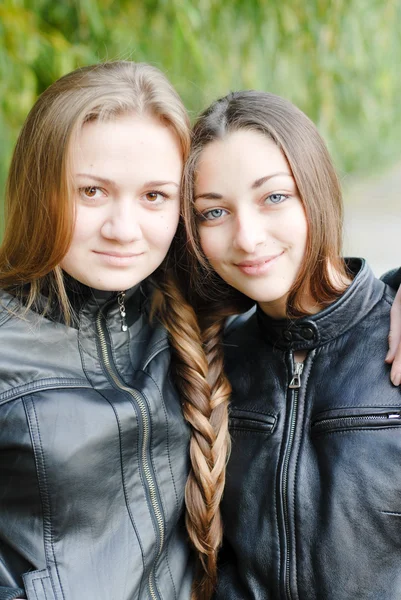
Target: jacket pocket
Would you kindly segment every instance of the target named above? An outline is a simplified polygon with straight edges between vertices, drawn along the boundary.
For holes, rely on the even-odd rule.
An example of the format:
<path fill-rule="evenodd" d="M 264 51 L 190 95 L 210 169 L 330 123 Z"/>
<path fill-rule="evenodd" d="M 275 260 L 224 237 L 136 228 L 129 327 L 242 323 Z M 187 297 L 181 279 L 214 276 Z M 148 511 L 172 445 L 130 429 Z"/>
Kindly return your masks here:
<path fill-rule="evenodd" d="M 362 411 L 347 412 L 347 414 L 337 415 L 330 413 L 325 413 L 319 416 L 312 422 L 311 429 L 312 435 L 319 435 L 327 433 L 351 430 L 401 428 L 401 410 L 396 407 L 394 409 L 390 408 L 375 411 L 371 409 Z"/>
<path fill-rule="evenodd" d="M 276 417 L 273 415 L 235 408 L 230 410 L 229 417 L 229 426 L 231 433 L 240 432 L 250 432 L 268 434 L 272 433 L 276 424 Z"/>
<path fill-rule="evenodd" d="M 26 596 L 28 600 L 56 600 L 56 597 L 54 593 L 48 569 L 42 569 L 44 570 L 28 572 L 23 575 L 23 579 L 26 592 Z"/>

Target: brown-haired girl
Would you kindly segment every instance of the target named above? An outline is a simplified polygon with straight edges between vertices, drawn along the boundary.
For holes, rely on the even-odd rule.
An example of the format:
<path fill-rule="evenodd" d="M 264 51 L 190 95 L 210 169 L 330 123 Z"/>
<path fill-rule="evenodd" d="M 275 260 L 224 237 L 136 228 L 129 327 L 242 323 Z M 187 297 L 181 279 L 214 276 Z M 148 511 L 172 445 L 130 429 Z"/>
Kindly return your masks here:
<path fill-rule="evenodd" d="M 185 302 L 174 279 L 171 243 L 179 220 L 181 168 L 189 150 L 189 126 L 186 112 L 174 89 L 158 70 L 148 65 L 122 61 L 80 69 L 60 79 L 42 94 L 25 122 L 13 156 L 7 187 L 7 222 L 0 263 L 0 599 L 71 600 L 185 600 L 190 598 L 193 573 L 187 536 L 181 520 L 188 469 L 188 443 L 191 450 L 192 468 L 186 488 L 187 524 L 205 569 L 199 569 L 193 596 L 200 598 L 214 576 L 216 552 L 221 537 L 218 508 L 225 466 L 215 457 L 227 447 L 226 425 L 221 435 L 210 421 L 210 396 L 215 406 L 226 401 L 228 388 L 207 380 L 207 365 L 193 311 Z M 172 345 L 174 384 L 170 374 L 171 352 L 168 337 Z M 182 414 L 191 425 L 192 437 Z"/>
<path fill-rule="evenodd" d="M 392 293 L 383 282 L 377 281 L 363 259 L 341 259 L 342 202 L 339 183 L 326 148 L 312 122 L 291 103 L 272 94 L 248 91 L 231 94 L 215 103 L 203 113 L 194 127 L 192 151 L 185 172 L 185 212 L 189 242 L 199 262 L 193 268 L 193 279 L 207 305 L 203 313 L 205 346 L 214 365 L 219 359 L 219 342 L 226 317 L 257 303 L 257 311 L 234 328 L 229 325 L 224 339 L 225 369 L 232 386 L 230 414 L 231 451 L 222 508 L 225 535 L 215 599 L 301 600 L 398 599 L 400 594 L 401 529 L 401 401 L 399 389 L 391 384 L 385 359 Z"/>

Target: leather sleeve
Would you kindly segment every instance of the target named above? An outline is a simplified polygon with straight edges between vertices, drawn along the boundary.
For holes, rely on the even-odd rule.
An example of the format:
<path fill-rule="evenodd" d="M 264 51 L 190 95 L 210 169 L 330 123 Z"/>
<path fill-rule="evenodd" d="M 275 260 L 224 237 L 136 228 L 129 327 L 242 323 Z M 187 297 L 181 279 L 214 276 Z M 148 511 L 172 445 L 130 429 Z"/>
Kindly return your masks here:
<path fill-rule="evenodd" d="M 20 588 L 16 588 L 6 587 L 0 585 L 0 600 L 14 600 L 18 598 L 25 598 L 25 591 Z"/>

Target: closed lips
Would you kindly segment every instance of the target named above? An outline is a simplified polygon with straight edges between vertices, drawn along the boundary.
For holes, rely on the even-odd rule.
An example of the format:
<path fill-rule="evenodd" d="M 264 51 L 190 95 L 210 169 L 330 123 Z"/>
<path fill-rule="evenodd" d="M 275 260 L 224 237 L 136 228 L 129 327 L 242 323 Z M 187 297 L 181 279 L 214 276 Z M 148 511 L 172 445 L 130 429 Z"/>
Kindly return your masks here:
<path fill-rule="evenodd" d="M 107 256 L 111 256 L 119 258 L 130 258 L 132 257 L 141 255 L 143 253 L 123 253 L 117 252 L 99 251 L 93 251 L 97 254 L 99 254 Z"/>
<path fill-rule="evenodd" d="M 273 260 L 277 258 L 283 254 L 283 251 L 282 253 L 275 255 L 262 257 L 254 260 L 248 261 L 244 261 L 240 263 L 234 263 L 239 267 L 254 267 L 262 265 Z"/>

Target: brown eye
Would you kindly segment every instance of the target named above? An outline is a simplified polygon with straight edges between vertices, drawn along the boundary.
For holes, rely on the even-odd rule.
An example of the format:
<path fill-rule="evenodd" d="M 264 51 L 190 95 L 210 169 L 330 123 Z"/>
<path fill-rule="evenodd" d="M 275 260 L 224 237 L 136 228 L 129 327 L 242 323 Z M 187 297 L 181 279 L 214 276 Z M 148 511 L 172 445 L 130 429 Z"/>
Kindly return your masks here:
<path fill-rule="evenodd" d="M 83 190 L 85 195 L 88 197 L 92 198 L 96 195 L 97 189 L 96 187 L 85 187 Z"/>
<path fill-rule="evenodd" d="M 160 194 L 156 192 L 148 192 L 146 195 L 146 199 L 151 202 L 155 202 L 158 198 Z"/>

